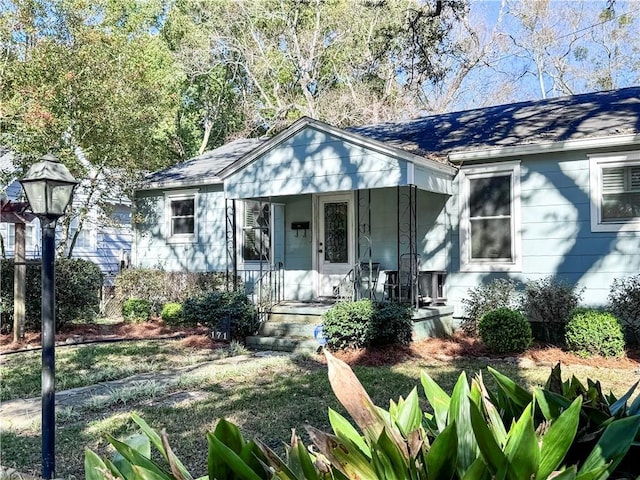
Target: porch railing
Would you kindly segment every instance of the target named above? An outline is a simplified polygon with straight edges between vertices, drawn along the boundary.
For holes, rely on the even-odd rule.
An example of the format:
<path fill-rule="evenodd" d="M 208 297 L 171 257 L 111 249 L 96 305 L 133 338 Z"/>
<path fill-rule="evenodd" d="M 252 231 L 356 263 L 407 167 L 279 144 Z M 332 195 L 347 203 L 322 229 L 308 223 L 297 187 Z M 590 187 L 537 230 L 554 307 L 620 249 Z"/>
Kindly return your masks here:
<path fill-rule="evenodd" d="M 257 270 L 237 270 L 237 276 L 244 288 L 246 293 L 249 298 L 256 306 L 258 314 L 258 322 L 265 322 L 268 318 L 271 312 L 272 308 L 283 300 L 284 267 L 282 262 L 276 263 L 278 264 L 265 266 Z"/>

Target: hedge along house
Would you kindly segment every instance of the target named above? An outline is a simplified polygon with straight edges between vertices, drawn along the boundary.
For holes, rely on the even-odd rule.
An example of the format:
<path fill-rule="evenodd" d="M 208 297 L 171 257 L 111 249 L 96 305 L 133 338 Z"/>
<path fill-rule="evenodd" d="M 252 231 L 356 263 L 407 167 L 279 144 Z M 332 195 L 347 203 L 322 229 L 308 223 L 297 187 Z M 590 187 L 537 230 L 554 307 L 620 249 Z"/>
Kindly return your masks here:
<path fill-rule="evenodd" d="M 536 279 L 551 275 L 586 287 L 584 301 L 594 305 L 604 305 L 612 279 L 639 272 L 640 264 L 640 87 L 486 108 L 344 130 L 304 117 L 271 139 L 235 141 L 195 159 L 150 176 L 136 195 L 138 223 L 133 262 L 138 266 L 197 271 L 229 271 L 251 286 L 269 279 L 270 288 L 278 292 L 277 300 L 310 300 L 348 295 L 411 301 L 420 306 L 447 302 L 461 316 L 461 302 L 470 288 L 497 277 Z"/>

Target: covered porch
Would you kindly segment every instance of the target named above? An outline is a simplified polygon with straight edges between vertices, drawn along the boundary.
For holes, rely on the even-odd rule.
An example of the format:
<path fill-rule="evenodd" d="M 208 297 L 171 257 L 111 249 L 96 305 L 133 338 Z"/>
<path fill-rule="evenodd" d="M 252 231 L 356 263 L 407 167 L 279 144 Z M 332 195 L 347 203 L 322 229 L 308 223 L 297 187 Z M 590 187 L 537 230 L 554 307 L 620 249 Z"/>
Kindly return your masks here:
<path fill-rule="evenodd" d="M 227 254 L 227 272 L 230 279 L 237 279 L 260 298 L 268 296 L 273 304 L 280 302 L 370 298 L 378 301 L 409 302 L 418 307 L 438 306 L 446 302 L 445 288 L 450 229 L 446 205 L 451 193 L 454 168 L 308 119 L 303 119 L 262 146 L 224 175 Z"/>

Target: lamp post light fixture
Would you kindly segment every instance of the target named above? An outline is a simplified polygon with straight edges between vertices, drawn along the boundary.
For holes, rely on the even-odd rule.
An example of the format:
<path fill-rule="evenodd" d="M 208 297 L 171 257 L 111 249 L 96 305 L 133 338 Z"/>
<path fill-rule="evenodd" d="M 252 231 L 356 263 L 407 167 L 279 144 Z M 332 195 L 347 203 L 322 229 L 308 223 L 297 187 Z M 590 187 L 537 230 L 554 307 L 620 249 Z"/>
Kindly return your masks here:
<path fill-rule="evenodd" d="M 66 167 L 51 154 L 47 154 L 30 167 L 24 178 L 19 180 L 22 186 L 33 213 L 40 219 L 42 234 L 42 300 L 41 308 L 42 384 L 42 478 L 49 480 L 55 475 L 55 273 L 54 269 L 55 255 L 55 229 L 57 220 L 62 216 L 71 200 L 74 188 L 78 183 Z"/>

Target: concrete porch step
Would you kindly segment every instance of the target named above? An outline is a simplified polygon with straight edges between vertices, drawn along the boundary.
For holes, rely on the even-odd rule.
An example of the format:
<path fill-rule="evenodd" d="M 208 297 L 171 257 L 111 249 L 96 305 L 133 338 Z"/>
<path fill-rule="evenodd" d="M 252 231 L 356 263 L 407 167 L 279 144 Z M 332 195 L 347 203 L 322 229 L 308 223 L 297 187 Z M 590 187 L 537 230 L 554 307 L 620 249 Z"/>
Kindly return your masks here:
<path fill-rule="evenodd" d="M 275 322 L 270 320 L 261 324 L 259 331 L 259 336 L 272 337 L 293 337 L 314 338 L 314 330 L 322 321 L 321 317 L 317 317 L 317 323 L 296 323 L 280 321 Z"/>
<path fill-rule="evenodd" d="M 323 322 L 323 315 L 333 306 L 334 302 L 316 301 L 318 302 L 287 302 L 274 306 L 268 320 L 261 325 L 257 336 L 248 337 L 246 341 L 249 348 L 257 350 L 274 350 L 279 351 L 316 353 L 320 345 L 314 338 L 315 328 Z"/>
<path fill-rule="evenodd" d="M 246 344 L 248 348 L 255 350 L 266 351 L 264 350 L 283 351 L 297 353 L 308 353 L 312 354 L 317 352 L 320 346 L 316 340 L 302 337 L 277 337 L 251 336 L 246 338 Z"/>

